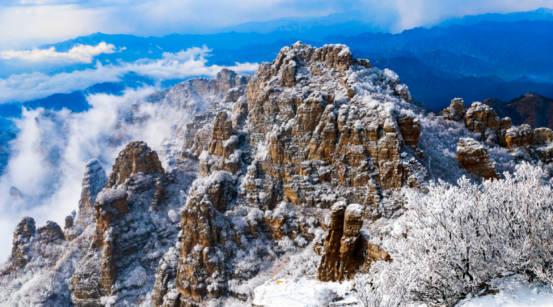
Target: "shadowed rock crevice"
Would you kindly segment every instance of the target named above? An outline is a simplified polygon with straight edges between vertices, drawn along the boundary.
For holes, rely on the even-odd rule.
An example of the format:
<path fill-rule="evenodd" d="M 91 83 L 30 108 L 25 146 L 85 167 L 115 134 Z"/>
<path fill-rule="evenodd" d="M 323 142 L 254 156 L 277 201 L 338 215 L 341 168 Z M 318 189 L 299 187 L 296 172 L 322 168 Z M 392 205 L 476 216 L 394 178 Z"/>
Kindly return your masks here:
<path fill-rule="evenodd" d="M 338 202 L 331 207 L 330 214 L 330 221 L 327 234 L 324 242 L 321 261 L 318 268 L 318 278 L 323 281 L 341 281 L 353 278 L 356 273 L 361 270 L 367 270 L 373 261 L 387 261 L 391 260 L 389 254 L 377 246 L 368 242 L 361 233 L 361 229 L 363 225 L 363 207 L 358 204 L 354 204 L 348 205 L 344 202 Z"/>

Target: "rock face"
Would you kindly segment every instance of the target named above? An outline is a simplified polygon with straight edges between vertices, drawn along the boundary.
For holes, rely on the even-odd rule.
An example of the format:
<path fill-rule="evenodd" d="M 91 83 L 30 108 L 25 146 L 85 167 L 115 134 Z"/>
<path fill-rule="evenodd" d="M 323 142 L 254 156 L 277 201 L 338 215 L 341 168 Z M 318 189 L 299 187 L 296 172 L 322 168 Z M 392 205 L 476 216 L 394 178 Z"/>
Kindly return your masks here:
<path fill-rule="evenodd" d="M 368 267 L 372 261 L 382 260 L 389 261 L 390 257 L 387 253 L 378 247 L 367 242 L 362 236 L 360 231 L 363 224 L 363 207 L 357 204 L 353 204 L 346 206 L 345 202 L 338 202 L 332 206 L 330 216 L 330 222 L 328 232 L 324 242 L 323 252 L 321 262 L 318 268 L 318 276 L 321 281 L 340 281 L 352 278 L 360 269 Z M 372 245 L 369 250 L 368 245 Z"/>
<path fill-rule="evenodd" d="M 160 199 L 155 200 L 159 186 L 167 186 L 170 180 L 165 173 L 155 152 L 142 142 L 135 142 L 129 144 L 119 155 L 113 167 L 110 182 L 116 184 L 105 188 L 96 196 L 94 222 L 94 232 L 91 238 L 92 244 L 84 253 L 71 279 L 72 302 L 77 305 L 101 305 L 102 297 L 118 296 L 139 286 L 135 282 L 141 283 L 146 282 L 148 274 L 154 275 L 159 257 L 142 253 L 157 246 L 157 254 L 166 249 L 175 236 L 174 225 L 168 220 L 166 202 Z"/>
<path fill-rule="evenodd" d="M 140 172 L 147 174 L 150 173 L 163 173 L 163 169 L 156 152 L 151 150 L 144 142 L 137 141 L 128 144 L 123 151 L 120 152 L 114 164 L 112 172 L 109 178 L 108 187 L 110 187 L 124 183 L 128 178 Z"/>
<path fill-rule="evenodd" d="M 534 137 L 532 128 L 526 124 L 522 124 L 524 125 L 512 127 L 507 130 L 505 136 L 505 143 L 508 148 L 523 147 L 532 145 L 533 141 L 533 137 Z"/>
<path fill-rule="evenodd" d="M 452 99 L 450 104 L 447 108 L 443 110 L 442 114 L 444 118 L 448 120 L 459 121 L 463 120 L 465 116 L 465 112 L 464 101 L 462 98 L 456 98 Z"/>
<path fill-rule="evenodd" d="M 461 166 L 472 174 L 488 179 L 489 178 L 496 178 L 497 176 L 495 169 L 494 164 L 490 159 L 487 151 L 482 144 L 471 138 L 464 138 L 459 140 L 457 147 L 457 158 Z"/>
<path fill-rule="evenodd" d="M 274 62 L 260 66 L 259 70 L 248 85 L 248 126 L 250 133 L 250 146 L 263 148 L 255 167 L 257 176 L 251 180 L 266 178 L 265 201 L 259 204 L 270 208 L 283 199 L 295 204 L 306 203 L 331 206 L 311 191 L 334 186 L 352 188 L 348 201 L 364 204 L 376 203 L 378 196 L 374 191 L 382 189 L 392 189 L 401 187 L 410 175 L 406 161 L 401 160 L 402 145 L 416 146 L 420 129 L 415 119 L 385 108 L 382 104 L 364 100 L 364 93 L 371 90 L 353 85 L 375 72 L 366 68 L 366 63 L 354 60 L 345 46 L 329 46 L 316 49 L 299 43 L 289 48 L 284 48 Z M 399 83 L 397 79 L 389 79 L 380 71 L 379 87 L 391 95 L 397 95 Z M 274 88 L 274 76 L 285 76 L 283 89 Z M 290 66 L 296 68 L 292 79 Z M 330 179 L 326 174 L 337 174 Z"/>
<path fill-rule="evenodd" d="M 403 186 L 419 163 L 414 155 L 421 132 L 420 122 L 413 114 L 386 106 L 380 99 L 389 99 L 408 108 L 413 107 L 404 99 L 409 97 L 407 89 L 392 72 L 371 69 L 368 62 L 354 59 L 347 47 L 339 45 L 326 46 L 318 49 L 300 43 L 283 48 L 273 63 L 261 65 L 248 84 L 246 100 L 238 99 L 233 109 L 220 112 L 215 116 L 209 130 L 197 130 L 195 139 L 204 139 L 199 156 L 201 178 L 196 181 L 182 213 L 178 263 L 176 270 L 176 286 L 181 304 L 192 305 L 231 294 L 236 296 L 229 285 L 254 276 L 260 268 L 262 255 L 279 255 L 282 251 L 278 244 L 281 240 L 294 240 L 293 245 L 302 246 L 314 238 L 312 229 L 320 224 L 323 212 L 339 199 L 360 203 L 342 211 L 341 228 L 336 250 L 328 249 L 329 256 L 320 269 L 321 275 L 330 280 L 350 279 L 361 266 L 367 268 L 371 261 L 385 259 L 385 252 L 361 238 L 362 212 L 375 210 L 381 195 Z M 166 294 L 164 300 L 156 293 L 157 301 L 166 301 L 174 292 L 163 290 Z M 337 272 L 323 273 L 329 266 L 342 266 Z M 244 252 L 253 260 L 244 260 Z M 240 182 L 240 189 L 234 188 Z"/>
<path fill-rule="evenodd" d="M 418 143 L 421 131 L 421 126 L 419 122 L 416 118 L 406 115 L 401 115 L 398 119 L 398 123 L 403 140 L 405 144 L 416 148 Z"/>
<path fill-rule="evenodd" d="M 177 287 L 184 302 L 198 302 L 207 297 L 217 297 L 226 293 L 226 281 L 224 267 L 227 251 L 222 247 L 226 241 L 232 240 L 232 232 L 222 213 L 232 198 L 232 193 L 228 190 L 232 188 L 232 177 L 227 173 L 221 172 L 216 174 L 216 180 L 208 180 L 205 187 L 205 191 L 198 191 L 204 186 L 196 185 L 196 189 L 192 192 L 182 216 L 181 226 L 184 235 L 181 239 L 181 245 L 177 276 Z"/>
<path fill-rule="evenodd" d="M 107 180 L 106 174 L 99 161 L 95 160 L 92 160 L 87 163 L 82 183 L 82 188 L 81 197 L 79 202 L 78 221 L 87 223 L 90 218 L 94 216 L 94 205 L 97 195 L 106 184 Z"/>
<path fill-rule="evenodd" d="M 347 46 L 329 45 L 319 48 L 297 43 L 281 50 L 273 62 L 264 64 L 249 79 L 224 69 L 213 80 L 201 79 L 190 80 L 148 98 L 158 103 L 180 108 L 191 114 L 175 125 L 174 135 L 184 147 L 169 156 L 160 151 L 166 170 L 155 152 L 142 142 L 132 142 L 119 153 L 108 179 L 97 160 L 87 164 L 77 220 L 74 213 L 68 216 L 64 230 L 52 222 L 36 230 L 33 219 L 24 219 L 15 231 L 12 255 L 6 270 L 0 270 L 0 305 L 79 306 L 194 306 L 236 304 L 248 305 L 252 300 L 251 286 L 283 272 L 328 281 L 350 280 L 357 272 L 366 272 L 374 261 L 390 261 L 380 224 L 401 214 L 404 197 L 401 192 L 403 187 L 423 188 L 431 178 L 455 181 L 467 171 L 477 176 L 492 178 L 507 165 L 515 165 L 520 157 L 553 161 L 553 131 L 546 129 L 534 129 L 529 137 L 527 127 L 512 127 L 509 120 L 499 118 L 491 108 L 475 102 L 465 113 L 462 100 L 456 98 L 442 116 L 427 115 L 410 101 L 409 90 L 392 71 L 373 68 L 368 61 L 354 58 Z M 20 303 L 22 296 L 11 296 L 11 292 L 29 294 Z M 481 142 L 464 137 L 478 134 Z M 302 261 L 301 267 L 286 267 L 297 265 L 296 256 Z M 43 282 L 33 282 L 35 273 Z M 457 149 L 457 157 L 446 154 Z M 330 210 L 330 223 L 325 219 Z"/>
<path fill-rule="evenodd" d="M 15 269 L 22 268 L 26 265 L 29 260 L 29 244 L 31 240 L 34 236 L 36 232 L 36 228 L 34 219 L 29 217 L 24 217 L 19 223 L 14 231 L 12 247 L 11 258 L 10 260 Z"/>
<path fill-rule="evenodd" d="M 467 110 L 465 114 L 465 124 L 469 131 L 475 132 L 481 134 L 481 140 L 487 140 L 491 138 L 493 140 L 496 136 L 497 131 L 500 126 L 500 119 L 496 113 L 492 108 L 487 105 L 483 104 L 479 102 L 474 102 Z"/>

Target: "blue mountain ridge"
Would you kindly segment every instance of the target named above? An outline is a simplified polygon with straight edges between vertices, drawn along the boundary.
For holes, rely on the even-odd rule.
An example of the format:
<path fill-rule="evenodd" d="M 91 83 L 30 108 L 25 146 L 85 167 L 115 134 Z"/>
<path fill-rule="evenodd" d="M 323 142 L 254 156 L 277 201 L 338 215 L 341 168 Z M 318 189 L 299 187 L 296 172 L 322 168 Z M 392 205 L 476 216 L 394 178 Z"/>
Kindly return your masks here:
<path fill-rule="evenodd" d="M 248 23 L 223 29 L 216 33 L 192 34 L 173 34 L 160 37 L 97 33 L 42 47 L 54 47 L 60 51 L 66 51 L 78 44 L 94 45 L 104 42 L 116 45 L 117 53 L 99 55 L 93 63 L 37 68 L 48 74 L 91 68 L 100 63 L 106 65 L 116 65 L 141 59 L 160 59 L 165 52 L 176 52 L 193 47 L 208 46 L 211 50 L 209 64 L 230 65 L 240 62 L 262 62 L 271 60 L 281 47 L 299 40 L 317 46 L 329 43 L 344 43 L 350 47 L 355 56 L 369 58 L 375 66 L 392 68 L 409 87 L 416 101 L 433 112 L 441 109 L 454 97 L 464 97 L 467 101 L 482 100 L 491 97 L 506 101 L 527 92 L 534 92 L 547 97 L 553 96 L 553 11 L 545 8 L 533 11 L 503 14 L 486 14 L 452 19 L 433 26 L 416 28 L 397 33 L 388 33 L 366 21 L 353 19 L 363 16 L 329 16 L 320 18 L 284 19 L 273 21 Z M 131 73 L 121 77 L 120 82 L 101 83 L 88 88 L 68 93 L 61 93 L 31 101 L 16 101 L 6 104 L 0 104 L 0 171 L 5 163 L 7 142 L 17 133 L 8 118 L 20 116 L 22 106 L 33 109 L 40 107 L 56 110 L 67 108 L 75 112 L 85 111 L 88 107 L 86 95 L 97 93 L 120 94 L 124 89 L 156 84 L 155 80 Z M 5 78 L 11 73 L 25 72 L 26 67 L 14 67 L 14 63 L 0 62 L 0 78 Z M 168 86 L 183 80 L 171 80 L 161 85 Z"/>

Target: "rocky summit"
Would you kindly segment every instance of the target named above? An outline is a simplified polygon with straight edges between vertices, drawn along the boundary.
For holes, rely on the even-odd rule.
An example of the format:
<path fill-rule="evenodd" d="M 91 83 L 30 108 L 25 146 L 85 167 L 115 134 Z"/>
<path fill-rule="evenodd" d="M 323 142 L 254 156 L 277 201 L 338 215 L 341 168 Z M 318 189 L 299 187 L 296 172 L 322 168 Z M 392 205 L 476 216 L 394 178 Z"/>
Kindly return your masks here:
<path fill-rule="evenodd" d="M 553 132 L 547 128 L 534 128 L 527 125 L 513 126 L 510 118 L 500 118 L 491 106 L 477 102 L 465 107 L 463 99 L 457 98 L 439 115 L 428 113 L 412 103 L 408 88 L 392 70 L 374 68 L 368 60 L 355 58 L 346 45 L 328 45 L 318 48 L 299 43 L 282 48 L 273 62 L 261 64 L 255 74 L 245 77 L 225 69 L 213 79 L 190 80 L 152 96 L 152 100 L 186 109 L 190 116 L 175 127 L 183 145 L 172 161 L 161 161 L 157 153 L 142 141 L 131 142 L 123 148 L 107 176 L 99 161 L 90 161 L 85 167 L 78 213 L 68 216 L 63 229 L 52 221 L 38 226 L 31 217 L 23 218 L 14 233 L 11 258 L 0 269 L 0 305 L 67 306 L 185 306 L 252 304 L 258 287 L 276 280 L 306 278 L 322 282 L 351 281 L 357 274 L 366 273 L 375 263 L 395 261 L 386 246 L 386 223 L 402 214 L 405 202 L 402 190 L 413 189 L 424 192 L 430 183 L 439 180 L 453 183 L 464 175 L 476 181 L 500 177 L 524 161 L 549 168 L 553 155 Z"/>

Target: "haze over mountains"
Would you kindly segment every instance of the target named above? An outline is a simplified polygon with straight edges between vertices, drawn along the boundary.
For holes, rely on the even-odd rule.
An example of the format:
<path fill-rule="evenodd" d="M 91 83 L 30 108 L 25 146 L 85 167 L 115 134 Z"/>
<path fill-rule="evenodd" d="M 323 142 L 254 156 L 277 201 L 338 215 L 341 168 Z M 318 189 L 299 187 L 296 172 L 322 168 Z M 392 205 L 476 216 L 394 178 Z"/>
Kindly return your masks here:
<path fill-rule="evenodd" d="M 97 33 L 38 48 L 40 56 L 44 56 L 44 50 L 54 50 L 50 56 L 59 58 L 54 63 L 22 60 L 17 53 L 10 58 L 0 58 L 0 123 L 3 129 L 0 139 L 0 165 L 4 165 L 9 152 L 5 144 L 16 134 L 14 127 L 7 118 L 20 118 L 22 105 L 33 110 L 38 107 L 56 110 L 66 108 L 77 113 L 88 109 L 87 95 L 100 93 L 121 94 L 125 88 L 139 88 L 145 86 L 168 87 L 188 78 L 206 73 L 205 66 L 214 65 L 213 74 L 219 65 L 234 65 L 238 63 L 258 63 L 270 60 L 283 45 L 288 45 L 300 40 L 318 47 L 328 43 L 346 43 L 356 57 L 369 58 L 375 66 L 395 70 L 410 88 L 415 102 L 432 111 L 440 110 L 454 97 L 463 97 L 467 102 L 491 98 L 507 101 L 529 92 L 553 98 L 553 34 L 553 12 L 549 9 L 539 9 L 534 11 L 504 14 L 485 14 L 447 20 L 430 28 L 417 28 L 397 33 L 384 33 L 382 28 L 354 16 L 338 15 L 316 18 L 292 18 L 263 22 L 253 22 L 222 29 L 218 33 L 202 34 L 178 34 L 156 37 Z M 75 60 L 74 47 L 80 45 L 90 48 L 102 46 L 107 50 L 90 55 L 84 61 Z M 202 46 L 206 48 L 186 53 L 181 51 Z M 173 73 L 182 70 L 192 71 L 183 75 Z M 190 63 L 195 64 L 196 71 L 186 67 Z"/>
<path fill-rule="evenodd" d="M 449 20 L 430 28 L 417 28 L 395 34 L 378 32 L 379 28 L 367 23 L 349 20 L 343 16 L 302 19 L 288 19 L 258 23 L 250 23 L 226 29 L 220 33 L 206 34 L 177 34 L 160 37 L 142 37 L 130 35 L 114 35 L 98 33 L 47 46 L 45 48 L 55 47 L 58 52 L 65 52 L 79 44 L 94 46 L 104 42 L 114 46 L 116 51 L 98 55 L 92 62 L 40 68 L 50 74 L 97 67 L 98 63 L 105 65 L 131 62 L 143 59 L 161 59 L 165 53 L 174 53 L 193 47 L 206 46 L 211 50 L 207 59 L 210 64 L 231 65 L 237 62 L 261 62 L 270 60 L 272 55 L 277 53 L 282 45 L 291 44 L 298 40 L 315 45 L 330 43 L 346 43 L 356 56 L 368 58 L 377 66 L 394 69 L 410 87 L 416 101 L 430 109 L 436 110 L 446 105 L 451 98 L 462 95 L 467 100 L 481 100 L 490 97 L 507 100 L 527 92 L 534 92 L 547 96 L 553 96 L 553 62 L 550 57 L 553 52 L 553 15 L 551 10 L 541 9 L 532 12 L 504 14 L 488 14 Z M 0 61 L 0 77 L 19 72 L 24 72 L 28 67 L 12 61 Z M 136 78 L 126 76 L 117 82 L 133 87 L 137 85 Z M 139 80 L 149 84 L 148 78 Z M 4 110 L 0 110 L 2 115 L 7 115 Z M 56 96 L 58 101 L 64 97 Z M 86 90 L 81 88 L 74 91 Z"/>
<path fill-rule="evenodd" d="M 466 306 L 478 301 L 485 306 L 553 305 L 553 98 L 553 10 L 545 9 L 517 13 L 477 15 L 443 21 L 444 16 L 463 16 L 471 12 L 502 12 L 537 8 L 536 3 L 553 8 L 553 0 L 495 1 L 420 0 L 377 3 L 373 0 L 322 1 L 190 1 L 156 0 L 124 1 L 9 0 L 5 5 L 13 10 L 56 9 L 45 16 L 59 28 L 31 26 L 42 37 L 60 37 L 72 39 L 25 50 L 8 50 L 10 34 L 1 31 L 26 25 L 7 9 L 0 10 L 0 247 L 0 305 L 33 306 L 330 306 Z M 54 21 L 61 10 L 68 14 L 69 10 L 94 10 L 99 18 L 68 23 L 93 28 L 67 35 L 67 20 Z M 116 33 L 162 33 L 157 38 Z M 192 4 L 189 10 L 166 11 L 171 7 Z M 360 13 L 309 17 L 353 10 Z M 209 29 L 264 18 L 270 20 Z M 22 30 L 20 42 L 33 35 Z M 121 30 L 115 23 L 128 23 L 128 30 Z M 178 28 L 180 34 L 165 35 Z"/>

